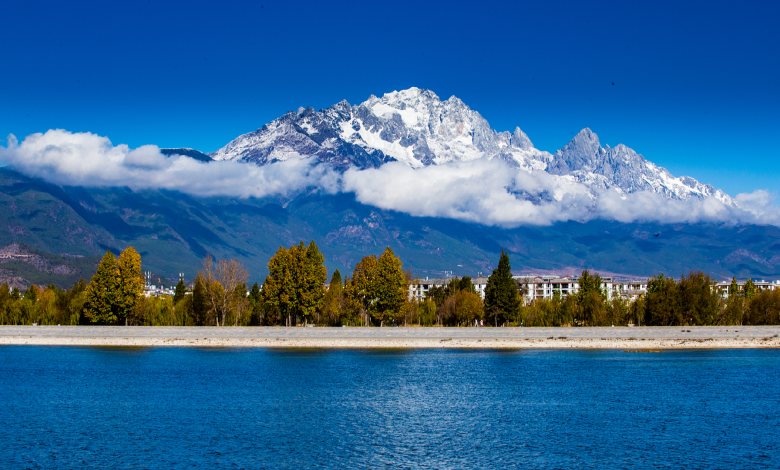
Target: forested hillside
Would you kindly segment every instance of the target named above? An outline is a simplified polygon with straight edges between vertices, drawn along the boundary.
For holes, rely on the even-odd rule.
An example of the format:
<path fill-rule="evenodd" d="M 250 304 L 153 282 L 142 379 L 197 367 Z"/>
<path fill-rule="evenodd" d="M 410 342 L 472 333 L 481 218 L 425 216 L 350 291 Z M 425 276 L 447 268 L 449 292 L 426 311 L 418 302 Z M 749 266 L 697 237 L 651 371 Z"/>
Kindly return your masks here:
<path fill-rule="evenodd" d="M 291 198 L 254 198 L 194 197 L 166 190 L 133 191 L 127 188 L 58 187 L 4 168 L 0 170 L 0 228 L 0 248 L 17 242 L 47 254 L 52 265 L 63 265 L 81 273 L 80 263 L 94 264 L 107 248 L 116 254 L 131 244 L 144 258 L 144 268 L 174 280 L 180 271 L 191 280 L 207 252 L 218 258 L 237 258 L 247 266 L 251 281 L 261 281 L 267 273 L 267 261 L 280 246 L 288 246 L 300 240 L 318 240 L 329 273 L 336 269 L 349 272 L 364 255 L 381 253 L 385 246 L 390 246 L 416 274 L 435 276 L 447 271 L 470 276 L 490 271 L 503 245 L 512 254 L 514 273 L 548 271 L 577 275 L 584 267 L 607 273 L 651 276 L 661 272 L 676 276 L 690 270 L 702 270 L 717 278 L 780 277 L 780 229 L 772 226 L 734 226 L 699 224 L 624 224 L 616 221 L 566 222 L 552 225 L 506 229 L 435 218 L 416 217 L 359 204 L 351 194 L 328 195 L 310 193 Z M 0 265 L 6 279 L 20 277 L 41 284 L 72 285 L 73 277 L 63 278 L 14 262 Z"/>

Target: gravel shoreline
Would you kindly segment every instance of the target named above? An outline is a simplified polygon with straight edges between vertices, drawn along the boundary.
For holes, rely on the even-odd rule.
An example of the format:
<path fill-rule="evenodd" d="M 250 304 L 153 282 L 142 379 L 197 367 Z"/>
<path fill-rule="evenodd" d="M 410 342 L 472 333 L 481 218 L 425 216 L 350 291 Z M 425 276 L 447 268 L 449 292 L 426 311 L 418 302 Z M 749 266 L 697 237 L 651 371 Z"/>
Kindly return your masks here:
<path fill-rule="evenodd" d="M 262 347 L 285 348 L 472 348 L 503 349 L 526 348 L 551 349 L 574 348 L 603 349 L 619 349 L 644 352 L 666 349 L 697 348 L 780 348 L 780 326 L 721 327 L 561 328 L 295 328 L 269 327 L 117 327 L 95 326 L 0 326 L 0 345 L 100 346 L 123 347 L 185 346 L 190 347 Z"/>

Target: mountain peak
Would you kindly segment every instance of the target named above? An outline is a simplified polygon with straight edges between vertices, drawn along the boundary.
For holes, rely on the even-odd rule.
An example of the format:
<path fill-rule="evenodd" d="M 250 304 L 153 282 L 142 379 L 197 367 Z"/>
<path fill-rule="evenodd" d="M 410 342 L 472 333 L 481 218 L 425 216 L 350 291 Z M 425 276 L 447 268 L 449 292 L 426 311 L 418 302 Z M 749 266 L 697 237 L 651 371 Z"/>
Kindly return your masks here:
<path fill-rule="evenodd" d="M 446 103 L 450 103 L 456 105 L 468 107 L 461 99 L 454 95 L 450 96 L 446 101 Z"/>
<path fill-rule="evenodd" d="M 529 137 L 517 126 L 511 136 L 511 146 L 517 148 L 524 150 L 529 150 L 533 149 L 533 145 Z"/>
<path fill-rule="evenodd" d="M 701 198 L 714 194 L 710 188 L 693 180 L 675 178 L 664 169 L 654 165 L 632 150 L 622 145 L 602 148 L 597 134 L 587 127 L 576 134 L 569 143 L 553 155 L 536 149 L 528 136 L 518 127 L 512 132 L 496 132 L 483 117 L 454 95 L 443 102 L 433 91 L 413 87 L 388 93 L 379 98 L 372 94 L 367 100 L 354 107 L 343 101 L 319 112 L 309 108 L 289 113 L 254 132 L 239 137 L 212 155 L 215 160 L 242 160 L 262 165 L 286 159 L 312 157 L 340 168 L 375 168 L 386 162 L 395 160 L 414 168 L 457 161 L 497 158 L 515 167 L 528 171 L 544 171 L 567 182 L 583 184 L 593 195 L 611 189 L 623 194 L 639 191 L 652 191 L 674 199 Z M 724 203 L 734 202 L 724 195 Z"/>
<path fill-rule="evenodd" d="M 420 101 L 430 101 L 441 102 L 440 98 L 432 91 L 415 87 L 412 87 L 407 89 L 398 91 L 399 90 L 384 94 L 381 99 L 381 101 L 387 104 L 408 103 Z M 370 97 L 368 101 L 372 101 Z M 373 94 L 372 97 L 376 98 Z"/>
<path fill-rule="evenodd" d="M 577 133 L 575 137 L 570 141 L 569 145 L 582 146 L 584 145 L 590 147 L 594 145 L 599 146 L 600 144 L 599 140 L 598 135 L 594 133 L 591 129 L 586 127 Z"/>
<path fill-rule="evenodd" d="M 555 161 L 548 170 L 555 174 L 564 175 L 580 170 L 592 170 L 594 158 L 601 148 L 597 134 L 593 133 L 589 128 L 584 128 L 565 146 L 555 153 Z"/>

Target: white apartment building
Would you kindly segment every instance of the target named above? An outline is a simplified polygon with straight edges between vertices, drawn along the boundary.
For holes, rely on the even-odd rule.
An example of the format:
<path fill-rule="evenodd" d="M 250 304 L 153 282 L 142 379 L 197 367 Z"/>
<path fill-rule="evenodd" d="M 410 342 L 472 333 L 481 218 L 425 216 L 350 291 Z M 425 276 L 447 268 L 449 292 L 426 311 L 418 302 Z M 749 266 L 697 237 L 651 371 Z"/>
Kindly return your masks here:
<path fill-rule="evenodd" d="M 617 282 L 613 283 L 614 287 L 614 295 L 618 295 L 629 302 L 633 302 L 641 295 L 647 293 L 648 287 L 648 279 L 643 279 L 645 280 L 625 281 Z"/>
<path fill-rule="evenodd" d="M 529 275 L 527 276 L 513 276 L 518 288 L 525 291 L 523 299 L 526 306 L 537 299 L 552 299 L 556 293 L 562 298 L 575 294 L 579 291 L 579 276 L 539 276 Z M 603 277 L 601 286 L 608 300 L 619 297 L 629 302 L 633 302 L 640 296 L 647 293 L 648 287 L 648 279 L 638 280 L 616 280 L 610 277 Z M 452 278 L 426 278 L 411 285 L 409 291 L 410 298 L 416 298 L 421 301 L 425 299 L 428 291 L 435 287 L 446 287 Z M 471 279 L 476 292 L 484 302 L 488 277 L 480 275 Z M 756 292 L 780 289 L 780 280 L 773 281 L 755 280 Z M 732 281 L 722 281 L 712 286 L 713 290 L 726 300 L 729 296 L 728 289 Z M 746 281 L 737 281 L 740 290 L 744 289 Z"/>
<path fill-rule="evenodd" d="M 526 305 L 537 299 L 552 299 L 557 292 L 562 299 L 568 295 L 576 294 L 579 290 L 579 276 L 560 277 L 556 276 L 530 276 L 513 276 L 519 289 L 526 291 L 523 300 Z M 610 277 L 603 277 L 601 286 L 608 300 L 619 296 L 629 301 L 633 301 L 642 294 L 647 292 L 647 280 L 633 281 L 616 281 Z M 410 298 L 416 298 L 420 300 L 424 300 L 428 291 L 435 287 L 446 287 L 452 278 L 426 278 L 411 285 L 409 291 Z M 484 300 L 488 277 L 481 275 L 471 279 L 476 292 Z"/>
<path fill-rule="evenodd" d="M 527 304 L 537 299 L 552 299 L 556 293 L 562 298 L 575 294 L 579 291 L 579 276 L 573 276 L 559 277 L 555 276 L 513 276 L 521 288 L 526 286 L 527 292 L 524 299 Z M 602 277 L 601 287 L 608 300 L 619 297 L 632 302 L 641 295 L 647 292 L 647 280 L 621 281 L 616 280 L 611 277 Z"/>
<path fill-rule="evenodd" d="M 773 290 L 780 289 L 780 280 L 772 281 L 759 280 L 761 281 L 754 280 L 753 282 L 756 288 L 757 293 L 764 290 Z M 731 281 L 723 281 L 716 284 L 713 288 L 722 298 L 727 299 L 729 296 L 729 289 L 731 285 Z M 737 285 L 742 292 L 747 281 L 743 280 L 744 281 L 737 281 Z"/>
<path fill-rule="evenodd" d="M 427 294 L 429 290 L 435 287 L 444 287 L 448 285 L 452 278 L 427 278 L 417 280 L 417 283 L 412 283 L 409 288 L 409 294 L 410 298 L 415 298 L 419 301 L 425 300 Z"/>

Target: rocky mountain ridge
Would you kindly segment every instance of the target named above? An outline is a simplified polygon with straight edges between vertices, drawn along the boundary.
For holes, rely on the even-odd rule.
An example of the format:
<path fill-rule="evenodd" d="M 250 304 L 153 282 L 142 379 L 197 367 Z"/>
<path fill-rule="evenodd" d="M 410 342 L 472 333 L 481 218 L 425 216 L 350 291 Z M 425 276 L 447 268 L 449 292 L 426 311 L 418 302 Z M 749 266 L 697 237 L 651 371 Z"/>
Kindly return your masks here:
<path fill-rule="evenodd" d="M 701 199 L 712 196 L 727 205 L 736 206 L 736 202 L 723 192 L 687 176 L 675 177 L 623 144 L 602 147 L 596 134 L 587 128 L 582 130 L 563 148 L 552 154 L 535 148 L 529 137 L 518 127 L 512 133 L 494 131 L 485 119 L 455 96 L 443 101 L 433 91 L 414 88 L 385 94 L 380 98 L 373 96 L 355 107 L 344 101 L 317 112 L 311 107 L 288 113 L 255 131 L 240 136 L 209 156 L 215 160 L 238 160 L 263 165 L 292 158 L 315 157 L 338 168 L 376 168 L 387 162 L 398 161 L 415 168 L 483 158 L 490 159 L 498 158 L 513 166 L 530 172 L 544 171 L 563 181 L 584 184 L 593 195 L 613 189 L 623 196 L 638 191 L 652 191 L 670 199 L 685 200 L 691 198 Z"/>

